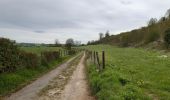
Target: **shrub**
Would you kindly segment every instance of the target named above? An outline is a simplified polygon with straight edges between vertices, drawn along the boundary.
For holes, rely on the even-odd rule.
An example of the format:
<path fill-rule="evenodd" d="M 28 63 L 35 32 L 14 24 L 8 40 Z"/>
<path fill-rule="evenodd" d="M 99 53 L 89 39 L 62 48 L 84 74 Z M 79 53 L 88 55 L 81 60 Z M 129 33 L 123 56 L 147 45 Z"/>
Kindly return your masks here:
<path fill-rule="evenodd" d="M 24 52 L 25 51 L 21 51 L 20 54 L 20 63 L 21 61 L 20 65 L 27 68 L 35 68 L 39 66 L 40 65 L 39 61 L 40 61 L 38 56 L 36 54 Z"/>
<path fill-rule="evenodd" d="M 147 34 L 145 38 L 145 42 L 146 44 L 154 41 L 158 40 L 160 36 L 158 32 L 151 32 Z"/>
<path fill-rule="evenodd" d="M 17 67 L 19 62 L 19 55 L 18 57 L 19 51 L 15 43 L 15 41 L 12 41 L 8 39 L 2 38 L 0 38 L 0 72 L 14 71 Z"/>
<path fill-rule="evenodd" d="M 121 42 L 120 41 L 120 46 L 124 47 L 128 47 L 128 45 L 129 41 L 128 43 L 128 37 L 124 35 L 125 36 L 121 36 L 120 38 Z"/>
<path fill-rule="evenodd" d="M 47 66 L 48 64 L 48 62 L 50 62 L 60 58 L 60 53 L 56 51 L 44 51 L 46 52 L 42 52 L 41 55 L 41 64 Z"/>
<path fill-rule="evenodd" d="M 169 48 L 170 40 L 170 27 L 169 29 L 165 31 L 165 35 L 164 38 L 165 44 L 167 47 L 168 48 Z"/>
<path fill-rule="evenodd" d="M 69 55 L 73 55 L 77 52 L 74 50 L 69 50 L 68 53 Z"/>

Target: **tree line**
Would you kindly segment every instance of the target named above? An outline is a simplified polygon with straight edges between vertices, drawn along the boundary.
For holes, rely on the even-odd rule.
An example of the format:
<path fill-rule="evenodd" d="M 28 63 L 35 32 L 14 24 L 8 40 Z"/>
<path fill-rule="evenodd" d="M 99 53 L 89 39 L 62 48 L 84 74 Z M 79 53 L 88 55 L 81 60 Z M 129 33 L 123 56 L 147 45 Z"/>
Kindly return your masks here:
<path fill-rule="evenodd" d="M 169 43 L 170 39 L 169 33 L 170 29 L 170 8 L 165 14 L 164 16 L 159 19 L 153 18 L 152 18 L 148 21 L 148 25 L 144 27 L 138 28 L 140 29 L 135 29 L 131 31 L 127 32 L 124 32 L 117 35 L 107 35 L 108 33 L 107 34 L 108 30 L 105 34 L 105 38 L 103 34 L 99 33 L 99 40 L 93 41 L 89 41 L 88 44 L 91 45 L 104 43 L 105 44 L 117 45 L 119 46 L 126 47 L 130 46 L 137 47 L 149 45 L 149 44 L 153 46 L 153 48 L 169 48 L 170 42 Z"/>

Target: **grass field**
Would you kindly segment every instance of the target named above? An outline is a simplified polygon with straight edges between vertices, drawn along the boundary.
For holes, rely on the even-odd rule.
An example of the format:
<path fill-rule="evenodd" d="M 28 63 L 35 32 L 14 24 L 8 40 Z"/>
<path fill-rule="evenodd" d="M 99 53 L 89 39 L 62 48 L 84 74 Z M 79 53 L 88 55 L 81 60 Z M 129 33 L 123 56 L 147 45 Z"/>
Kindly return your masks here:
<path fill-rule="evenodd" d="M 58 47 L 20 47 L 20 49 L 25 51 L 28 52 L 35 53 L 39 55 L 40 55 L 41 52 L 46 51 L 58 51 L 58 50 L 63 48 Z"/>
<path fill-rule="evenodd" d="M 149 50 L 149 51 L 143 49 L 127 48 L 120 48 L 107 45 L 97 45 L 95 46 L 89 46 L 85 47 L 86 49 L 98 51 L 101 53 L 100 51 L 104 50 L 106 54 L 106 69 L 105 69 L 100 73 L 96 71 L 96 67 L 92 62 L 88 63 L 87 72 L 88 77 L 91 88 L 94 95 L 100 100 L 170 100 L 170 58 L 162 55 L 161 53 L 157 51 L 153 51 Z"/>
<path fill-rule="evenodd" d="M 64 57 L 63 57 L 58 60 L 53 62 L 49 62 L 49 66 L 37 66 L 36 68 L 30 69 L 32 68 L 28 69 L 26 68 L 15 70 L 17 71 L 11 72 L 1 73 L 0 76 L 0 97 L 4 95 L 8 94 L 15 91 L 19 89 L 25 85 L 36 79 L 38 77 L 51 70 L 64 61 L 70 58 L 72 56 L 66 56 Z M 40 55 L 40 52 L 43 51 L 55 51 L 59 49 L 60 48 L 52 47 L 22 47 L 21 49 L 26 51 L 28 52 L 37 53 L 35 54 Z"/>

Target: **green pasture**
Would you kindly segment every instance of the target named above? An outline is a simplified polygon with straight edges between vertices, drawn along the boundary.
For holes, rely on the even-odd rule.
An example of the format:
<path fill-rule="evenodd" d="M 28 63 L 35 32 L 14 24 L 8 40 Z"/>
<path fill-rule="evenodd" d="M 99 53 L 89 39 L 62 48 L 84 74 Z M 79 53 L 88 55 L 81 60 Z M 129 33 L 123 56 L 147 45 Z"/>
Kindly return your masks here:
<path fill-rule="evenodd" d="M 99 100 L 170 100 L 170 58 L 164 54 L 161 53 L 157 51 L 140 49 L 134 48 L 122 48 L 106 45 L 97 45 L 95 46 L 87 46 L 83 48 L 85 48 L 94 51 L 98 51 L 100 55 L 100 61 L 101 59 L 101 51 L 104 50 L 106 55 L 106 69 L 105 69 L 101 72 L 97 72 L 96 69 L 96 65 L 94 65 L 93 61 L 88 62 L 87 73 L 88 77 L 90 86 L 91 86 L 92 92 Z"/>

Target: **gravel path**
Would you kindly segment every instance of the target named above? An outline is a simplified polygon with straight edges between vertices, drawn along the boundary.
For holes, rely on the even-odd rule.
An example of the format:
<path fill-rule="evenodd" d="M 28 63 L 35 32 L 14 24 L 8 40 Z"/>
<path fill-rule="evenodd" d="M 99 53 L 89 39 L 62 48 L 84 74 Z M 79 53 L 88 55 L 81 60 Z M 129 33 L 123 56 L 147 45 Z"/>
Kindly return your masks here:
<path fill-rule="evenodd" d="M 65 63 L 59 66 L 55 69 L 41 77 L 37 79 L 37 80 L 23 88 L 15 93 L 14 93 L 10 96 L 5 98 L 5 100 L 31 100 L 36 97 L 38 92 L 46 86 L 47 86 L 50 81 L 58 75 L 65 69 L 67 68 L 69 63 L 77 57 L 78 56 L 74 57 L 69 60 Z"/>

